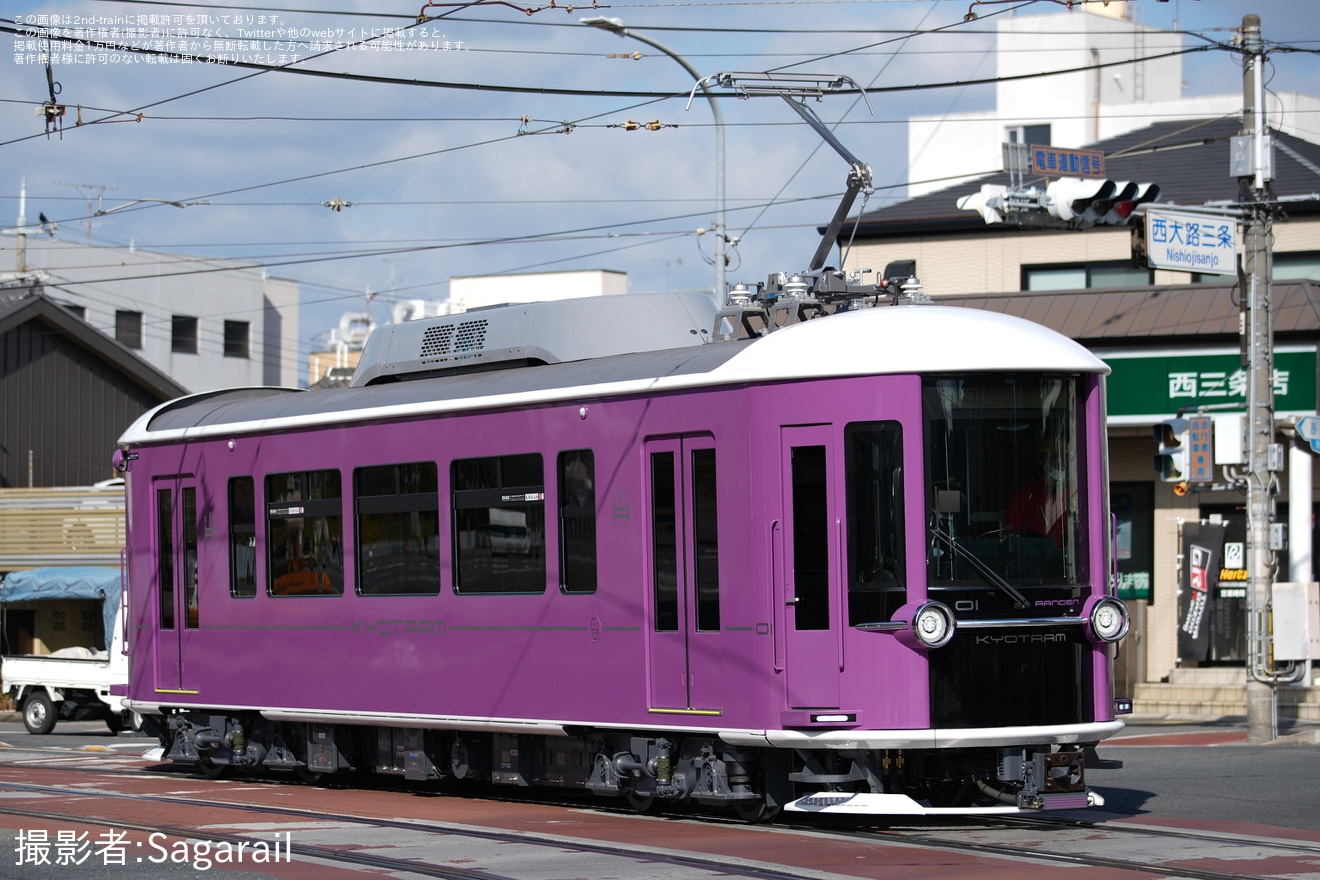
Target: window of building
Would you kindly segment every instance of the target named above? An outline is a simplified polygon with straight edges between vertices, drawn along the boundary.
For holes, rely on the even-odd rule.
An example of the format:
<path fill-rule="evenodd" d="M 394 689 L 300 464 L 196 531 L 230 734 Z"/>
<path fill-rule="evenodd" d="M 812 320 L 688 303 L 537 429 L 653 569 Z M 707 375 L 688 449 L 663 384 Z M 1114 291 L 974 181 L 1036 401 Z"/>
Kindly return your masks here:
<path fill-rule="evenodd" d="M 849 625 L 888 621 L 905 602 L 903 501 L 901 425 L 897 422 L 850 423 L 845 429 L 845 479 L 848 515 L 848 593 Z"/>
<path fill-rule="evenodd" d="M 63 308 L 81 320 L 86 320 L 86 310 L 84 306 L 67 303 L 61 303 Z"/>
<path fill-rule="evenodd" d="M 197 317 L 176 315 L 172 319 L 171 349 L 173 353 L 197 354 L 198 350 L 198 321 Z"/>
<path fill-rule="evenodd" d="M 1154 489 L 1151 483 L 1113 483 L 1110 487 L 1111 510 L 1116 521 L 1116 544 L 1114 549 L 1118 572 L 1118 596 L 1125 600 L 1154 601 L 1153 581 L 1154 561 L 1153 541 L 1154 537 Z"/>
<path fill-rule="evenodd" d="M 558 457 L 560 558 L 560 586 L 565 593 L 595 593 L 597 585 L 596 503 L 594 469 L 594 454 L 589 450 L 574 450 L 560 453 Z"/>
<path fill-rule="evenodd" d="M 341 476 L 337 469 L 267 475 L 265 480 L 267 512 L 268 591 L 275 596 L 306 595 L 341 595 L 343 591 L 342 518 Z"/>
<path fill-rule="evenodd" d="M 1320 281 L 1320 254 L 1312 253 L 1274 253 L 1272 261 L 1272 280 L 1277 281 L 1306 280 Z M 1192 283 L 1201 283 L 1222 284 L 1231 282 L 1234 276 L 1214 274 L 1191 273 Z"/>
<path fill-rule="evenodd" d="M 226 320 L 224 324 L 224 335 L 223 352 L 225 357 L 240 358 L 245 359 L 249 357 L 249 346 L 250 324 L 246 322 Z"/>
<path fill-rule="evenodd" d="M 451 466 L 454 529 L 453 546 L 455 591 L 462 594 L 544 593 L 546 580 L 545 548 L 544 475 L 542 458 L 539 453 L 457 460 Z"/>
<path fill-rule="evenodd" d="M 1289 280 L 1307 280 L 1320 281 L 1320 254 L 1310 254 L 1274 253 L 1273 258 L 1273 267 L 1272 276 L 1274 281 Z"/>
<path fill-rule="evenodd" d="M 1046 124 L 1011 126 L 1005 128 L 1005 140 L 1010 143 L 1020 143 L 1028 145 L 1051 145 L 1051 124 Z"/>
<path fill-rule="evenodd" d="M 1021 289 L 1027 291 L 1047 291 L 1134 287 L 1147 286 L 1154 283 L 1153 270 L 1136 268 L 1125 262 L 1071 266 L 1023 266 Z"/>
<path fill-rule="evenodd" d="M 354 474 L 356 512 L 356 554 L 358 562 L 357 593 L 365 595 L 438 595 L 440 590 L 438 469 L 434 462 L 358 468 Z"/>
<path fill-rule="evenodd" d="M 137 350 L 142 350 L 142 335 L 143 317 L 142 312 L 117 310 L 115 320 L 115 339 L 126 347 Z"/>
<path fill-rule="evenodd" d="M 231 595 L 237 597 L 253 597 L 256 593 L 256 521 L 254 479 L 249 476 L 231 478 L 229 483 L 230 585 Z"/>

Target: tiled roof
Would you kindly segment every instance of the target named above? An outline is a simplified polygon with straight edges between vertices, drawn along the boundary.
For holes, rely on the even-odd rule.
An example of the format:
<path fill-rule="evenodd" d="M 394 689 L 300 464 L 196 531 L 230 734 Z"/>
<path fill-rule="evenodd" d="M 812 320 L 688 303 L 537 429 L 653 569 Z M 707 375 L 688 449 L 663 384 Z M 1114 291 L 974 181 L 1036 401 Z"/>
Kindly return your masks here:
<path fill-rule="evenodd" d="M 1161 188 L 1160 202 L 1193 205 L 1238 198 L 1238 180 L 1230 176 L 1230 139 L 1239 133 L 1241 121 L 1236 118 L 1164 122 L 1100 142 L 1088 148 L 1104 151 L 1106 174 L 1110 179 L 1157 183 Z M 979 191 L 982 184 L 1009 184 L 1008 173 L 1000 172 L 863 214 L 856 238 L 919 233 L 981 231 L 987 227 L 978 213 L 955 207 L 960 197 Z M 1320 193 L 1320 146 L 1283 133 L 1276 133 L 1274 192 L 1281 196 Z M 1320 212 L 1320 198 L 1287 204 L 1289 213 Z M 1020 234 L 1018 226 L 992 227 Z M 840 236 L 845 239 L 851 232 L 851 224 L 846 224 Z"/>
<path fill-rule="evenodd" d="M 1127 344 L 1148 347 L 1155 341 L 1184 341 L 1195 336 L 1198 342 L 1217 343 L 1237 341 L 1241 290 L 1234 284 L 1199 284 L 1109 289 L 938 296 L 937 304 L 979 308 L 1034 320 L 1066 335 L 1091 348 Z M 1312 341 L 1320 339 L 1320 284 L 1307 280 L 1275 282 L 1272 291 L 1273 322 L 1276 340 L 1301 339 Z"/>

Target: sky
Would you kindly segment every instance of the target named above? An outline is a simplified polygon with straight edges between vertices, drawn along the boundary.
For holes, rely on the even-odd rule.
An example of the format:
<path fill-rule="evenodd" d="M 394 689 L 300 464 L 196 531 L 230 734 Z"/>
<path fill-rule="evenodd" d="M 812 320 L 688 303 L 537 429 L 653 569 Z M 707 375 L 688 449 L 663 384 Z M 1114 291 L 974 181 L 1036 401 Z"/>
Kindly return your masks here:
<path fill-rule="evenodd" d="M 847 77 L 861 86 L 892 89 L 870 95 L 870 109 L 854 94 L 827 95 L 810 105 L 850 151 L 873 168 L 876 191 L 864 207 L 870 210 L 906 196 L 908 116 L 983 111 L 994 107 L 994 85 L 963 83 L 994 77 L 993 32 L 999 15 L 1089 15 L 1063 0 L 686 0 L 543 6 L 519 0 L 461 2 L 310 0 L 168 3 L 121 0 L 0 1 L 0 30 L 60 20 L 64 25 L 135 28 L 134 44 L 194 54 L 223 53 L 256 66 L 173 62 L 104 50 L 54 53 L 50 73 L 69 115 L 49 136 L 39 110 L 52 88 L 28 38 L 0 32 L 0 227 L 17 220 L 20 181 L 26 178 L 28 221 L 42 213 L 58 223 L 61 240 L 262 262 L 271 275 L 300 282 L 301 357 L 323 344 L 343 313 L 371 308 L 376 320 L 387 320 L 392 300 L 446 301 L 450 277 L 589 269 L 627 272 L 630 292 L 710 289 L 714 281 L 715 128 L 709 103 L 688 100 L 694 79 L 676 60 L 638 40 L 586 26 L 581 19 L 605 15 L 672 50 L 702 74 L 772 71 Z M 773 272 L 805 270 L 846 185 L 849 165 L 777 97 L 723 98 L 727 224 L 732 244 L 726 280 L 756 282 Z M 1270 52 L 1269 88 L 1320 95 L 1320 20 L 1313 0 L 1133 0 L 1132 13 L 1141 24 L 1186 32 L 1186 46 L 1228 42 L 1245 13 L 1258 13 Z M 1183 95 L 1240 94 L 1242 77 L 1236 54 L 1217 50 L 1186 56 Z"/>

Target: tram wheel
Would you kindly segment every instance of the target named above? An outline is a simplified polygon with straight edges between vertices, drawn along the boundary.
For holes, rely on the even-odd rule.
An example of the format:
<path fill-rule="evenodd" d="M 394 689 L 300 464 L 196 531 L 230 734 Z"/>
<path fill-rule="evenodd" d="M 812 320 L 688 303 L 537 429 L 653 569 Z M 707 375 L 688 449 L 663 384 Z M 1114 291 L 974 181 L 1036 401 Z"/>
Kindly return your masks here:
<path fill-rule="evenodd" d="M 210 779 L 220 779 L 226 777 L 232 768 L 227 764 L 220 764 L 213 762 L 209 757 L 203 757 L 198 762 L 196 766 L 201 774 Z"/>
<path fill-rule="evenodd" d="M 779 807 L 770 807 L 764 796 L 753 799 L 740 799 L 732 802 L 734 814 L 740 821 L 751 824 L 772 820 L 779 812 Z"/>
<path fill-rule="evenodd" d="M 311 786 L 320 786 L 324 784 L 330 774 L 323 771 L 315 771 L 311 770 L 305 765 L 299 765 L 294 771 L 296 777 L 300 783 Z"/>
<path fill-rule="evenodd" d="M 645 794 L 630 790 L 625 793 L 625 799 L 632 810 L 638 813 L 649 813 L 655 810 L 658 800 L 654 794 Z"/>

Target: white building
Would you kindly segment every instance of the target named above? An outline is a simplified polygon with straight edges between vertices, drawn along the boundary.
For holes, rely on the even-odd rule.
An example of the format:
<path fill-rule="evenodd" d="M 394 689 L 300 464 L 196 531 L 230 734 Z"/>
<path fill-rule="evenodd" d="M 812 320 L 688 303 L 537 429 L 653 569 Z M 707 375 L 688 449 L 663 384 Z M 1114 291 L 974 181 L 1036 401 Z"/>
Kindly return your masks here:
<path fill-rule="evenodd" d="M 38 234 L 26 235 L 25 277 L 41 280 L 47 294 L 100 331 L 118 341 L 193 393 L 227 387 L 269 385 L 298 386 L 304 369 L 298 358 L 299 288 L 296 281 L 268 277 L 263 266 L 243 261 L 68 243 Z M 18 267 L 19 237 L 7 234 L 0 242 L 0 267 Z"/>
<path fill-rule="evenodd" d="M 583 270 L 558 272 L 486 276 L 452 277 L 450 281 L 450 312 L 455 314 L 478 308 L 495 305 L 556 300 L 605 295 L 622 295 L 627 293 L 627 275 L 623 272 L 608 270 Z"/>
<path fill-rule="evenodd" d="M 918 196 L 1003 169 L 1002 143 L 1011 142 L 1077 148 L 1165 121 L 1240 115 L 1242 106 L 1241 93 L 1183 99 L 1182 55 L 1169 55 L 1185 47 L 1182 35 L 1144 26 L 1122 17 L 1126 5 L 1115 1 L 1107 7 L 1087 6 L 1073 13 L 998 17 L 994 55 L 999 69 L 980 74 L 998 76 L 995 109 L 980 113 L 911 117 L 908 129 L 909 197 Z M 1271 127 L 1320 144 L 1320 100 L 1313 96 L 1271 90 L 1267 101 Z M 1032 76 L 1046 70 L 1073 70 L 1077 72 L 1046 77 Z"/>

